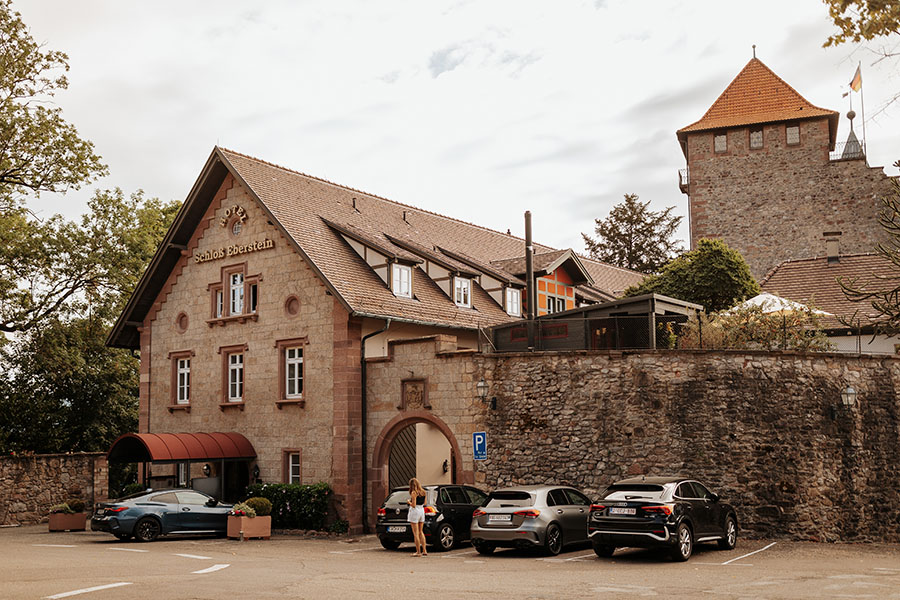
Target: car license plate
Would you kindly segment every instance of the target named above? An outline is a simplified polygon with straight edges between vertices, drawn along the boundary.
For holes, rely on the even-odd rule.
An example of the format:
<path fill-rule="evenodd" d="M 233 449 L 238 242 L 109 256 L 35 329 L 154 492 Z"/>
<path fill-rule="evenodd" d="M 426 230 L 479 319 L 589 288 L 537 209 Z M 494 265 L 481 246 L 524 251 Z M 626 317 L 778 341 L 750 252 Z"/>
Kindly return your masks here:
<path fill-rule="evenodd" d="M 405 527 L 407 526 L 389 526 L 387 529 L 389 533 L 405 533 L 407 528 Z"/>
<path fill-rule="evenodd" d="M 614 514 L 623 515 L 636 515 L 636 508 L 630 508 L 610 507 L 609 514 L 614 515 Z"/>
<path fill-rule="evenodd" d="M 511 515 L 507 514 L 496 514 L 494 515 L 488 515 L 488 522 L 511 522 Z"/>

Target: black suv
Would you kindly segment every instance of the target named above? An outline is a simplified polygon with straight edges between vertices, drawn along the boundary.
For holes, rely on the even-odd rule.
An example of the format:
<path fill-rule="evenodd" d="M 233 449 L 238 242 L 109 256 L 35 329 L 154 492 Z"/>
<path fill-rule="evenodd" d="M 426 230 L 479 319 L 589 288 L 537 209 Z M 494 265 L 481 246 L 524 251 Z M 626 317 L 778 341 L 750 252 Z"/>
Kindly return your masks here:
<path fill-rule="evenodd" d="M 611 485 L 604 493 L 601 500 L 591 506 L 587 530 L 595 552 L 599 557 L 611 557 L 616 547 L 668 547 L 674 560 L 685 561 L 690 558 L 695 543 L 716 541 L 721 549 L 729 550 L 735 548 L 737 537 L 737 518 L 734 508 L 723 502 L 703 484 L 695 480 L 681 477 L 640 477 L 622 480 Z"/>
<path fill-rule="evenodd" d="M 487 499 L 487 494 L 471 486 L 445 484 L 424 486 L 426 492 L 424 534 L 427 544 L 440 551 L 449 550 L 460 542 L 469 538 L 473 512 Z M 404 542 L 413 542 L 412 531 L 407 521 L 409 492 L 408 488 L 394 488 L 377 512 L 376 533 L 383 547 L 392 550 L 397 549 Z"/>

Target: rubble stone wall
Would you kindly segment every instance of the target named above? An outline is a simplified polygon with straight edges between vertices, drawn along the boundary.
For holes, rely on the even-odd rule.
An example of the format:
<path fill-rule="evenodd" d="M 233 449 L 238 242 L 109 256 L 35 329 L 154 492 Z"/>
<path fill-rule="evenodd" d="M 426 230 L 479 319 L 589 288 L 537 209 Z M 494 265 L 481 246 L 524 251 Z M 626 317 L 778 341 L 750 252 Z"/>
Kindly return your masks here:
<path fill-rule="evenodd" d="M 95 503 L 105 501 L 108 493 L 108 467 L 105 453 L 75 453 L 0 457 L 0 525 L 32 524 L 46 521 L 51 506 L 62 503 L 72 497 L 83 499 L 89 513 Z"/>

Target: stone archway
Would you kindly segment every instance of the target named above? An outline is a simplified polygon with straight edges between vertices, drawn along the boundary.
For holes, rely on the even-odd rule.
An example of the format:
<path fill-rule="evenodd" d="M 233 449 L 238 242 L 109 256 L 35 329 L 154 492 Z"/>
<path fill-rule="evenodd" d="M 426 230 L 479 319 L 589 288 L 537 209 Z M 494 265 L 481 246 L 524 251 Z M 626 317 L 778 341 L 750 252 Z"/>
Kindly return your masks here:
<path fill-rule="evenodd" d="M 453 482 L 458 483 L 472 483 L 474 479 L 474 473 L 463 468 L 462 455 L 458 442 L 454 433 L 445 422 L 433 415 L 430 411 L 420 410 L 412 410 L 398 414 L 386 424 L 376 439 L 374 446 L 371 465 L 368 473 L 370 501 L 367 505 L 369 509 L 365 518 L 373 524 L 376 510 L 387 496 L 388 488 L 388 467 L 390 456 L 391 445 L 395 437 L 408 426 L 420 423 L 427 423 L 440 430 L 449 442 L 453 459 Z"/>

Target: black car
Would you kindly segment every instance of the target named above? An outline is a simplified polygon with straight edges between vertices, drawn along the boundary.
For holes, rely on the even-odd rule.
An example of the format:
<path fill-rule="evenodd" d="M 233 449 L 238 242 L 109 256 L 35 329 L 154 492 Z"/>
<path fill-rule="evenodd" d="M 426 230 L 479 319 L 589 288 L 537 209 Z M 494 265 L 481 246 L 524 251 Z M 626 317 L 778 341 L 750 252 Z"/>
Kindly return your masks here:
<path fill-rule="evenodd" d="M 181 488 L 162 490 L 146 490 L 114 501 L 97 504 L 91 522 L 91 530 L 111 533 L 122 541 L 133 537 L 140 542 L 151 541 L 162 535 L 175 534 L 212 534 L 225 535 L 227 527 L 227 517 L 233 505 L 220 503 L 213 497 L 194 490 Z"/>
<path fill-rule="evenodd" d="M 487 494 L 474 487 L 448 484 L 423 486 L 426 492 L 425 507 L 425 520 L 423 530 L 427 544 L 440 551 L 449 550 L 460 542 L 469 538 L 473 512 L 487 499 Z M 376 533 L 383 547 L 392 550 L 396 549 L 404 542 L 414 542 L 410 525 L 407 521 L 409 492 L 408 488 L 394 488 L 377 512 Z"/>
<path fill-rule="evenodd" d="M 685 561 L 690 558 L 695 543 L 716 541 L 721 549 L 731 550 L 736 546 L 738 521 L 734 508 L 723 502 L 703 484 L 693 479 L 681 477 L 640 477 L 622 480 L 609 486 L 598 503 L 591 505 L 588 531 L 595 553 L 601 557 L 610 557 L 617 547 L 668 547 L 674 560 Z"/>

